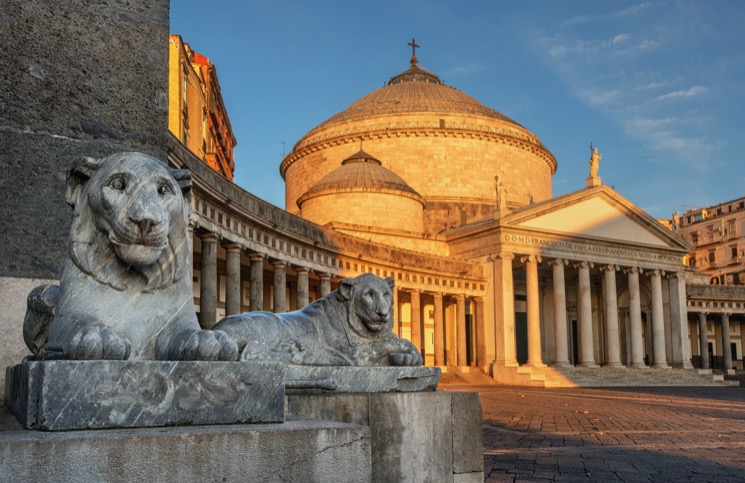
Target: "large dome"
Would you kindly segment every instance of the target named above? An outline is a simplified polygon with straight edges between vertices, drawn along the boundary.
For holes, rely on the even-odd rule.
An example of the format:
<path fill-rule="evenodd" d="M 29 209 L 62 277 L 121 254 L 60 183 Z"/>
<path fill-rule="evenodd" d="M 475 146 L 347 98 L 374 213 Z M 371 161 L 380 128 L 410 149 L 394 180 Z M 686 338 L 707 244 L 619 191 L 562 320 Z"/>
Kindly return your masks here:
<path fill-rule="evenodd" d="M 496 111 L 484 106 L 472 97 L 453 87 L 444 85 L 436 75 L 414 64 L 411 68 L 390 79 L 386 86 L 367 95 L 358 100 L 345 110 L 333 116 L 319 126 L 319 128 L 336 123 L 355 119 L 381 115 L 420 112 L 435 112 L 468 114 L 482 116 L 505 121 L 516 125 L 521 128 L 516 122 Z"/>
<path fill-rule="evenodd" d="M 281 163 L 280 172 L 286 183 L 286 210 L 301 215 L 297 201 L 324 177 L 339 167 L 340 162 L 356 152 L 363 140 L 366 148 L 384 161 L 383 166 L 402 179 L 425 200 L 424 220 L 425 232 L 435 233 L 460 224 L 492 216 L 496 205 L 494 178 L 498 174 L 508 192 L 507 206 L 512 208 L 551 198 L 551 178 L 557 167 L 555 159 L 535 135 L 518 123 L 453 87 L 447 86 L 433 73 L 423 68 L 412 58 L 411 67 L 387 81 L 385 86 L 368 94 L 314 128 L 296 143 L 292 151 Z"/>

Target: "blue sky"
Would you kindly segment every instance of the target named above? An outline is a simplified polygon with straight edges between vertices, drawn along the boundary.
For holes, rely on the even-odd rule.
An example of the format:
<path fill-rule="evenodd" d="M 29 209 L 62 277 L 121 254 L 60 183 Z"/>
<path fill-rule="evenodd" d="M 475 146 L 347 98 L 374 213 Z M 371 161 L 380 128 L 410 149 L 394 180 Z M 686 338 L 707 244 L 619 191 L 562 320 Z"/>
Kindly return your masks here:
<path fill-rule="evenodd" d="M 411 50 L 406 44 L 416 37 L 420 65 L 436 73 L 445 82 L 515 120 L 536 134 L 557 159 L 558 169 L 553 179 L 554 196 L 584 188 L 591 143 L 603 153 L 599 174 L 604 182 L 654 217 L 670 217 L 672 213 L 745 196 L 745 2 L 734 0 L 629 2 L 625 1 L 559 1 L 416 0 L 336 1 L 270 0 L 222 1 L 175 0 L 171 2 L 171 30 L 214 63 L 237 141 L 235 181 L 243 188 L 280 207 L 284 207 L 284 183 L 277 170 L 283 155 L 308 131 L 408 67 Z"/>

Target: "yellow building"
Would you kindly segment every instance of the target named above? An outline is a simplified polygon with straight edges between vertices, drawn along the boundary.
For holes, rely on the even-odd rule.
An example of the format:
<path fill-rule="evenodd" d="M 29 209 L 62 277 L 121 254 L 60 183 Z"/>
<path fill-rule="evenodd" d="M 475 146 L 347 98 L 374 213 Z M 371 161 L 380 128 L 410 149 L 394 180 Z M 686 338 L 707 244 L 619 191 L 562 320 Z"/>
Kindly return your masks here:
<path fill-rule="evenodd" d="M 233 150 L 237 143 L 232 131 L 226 109 L 223 102 L 215 68 L 209 59 L 194 51 L 178 35 L 170 34 L 169 55 L 169 130 L 191 151 L 216 171 L 232 181 L 234 170 Z"/>

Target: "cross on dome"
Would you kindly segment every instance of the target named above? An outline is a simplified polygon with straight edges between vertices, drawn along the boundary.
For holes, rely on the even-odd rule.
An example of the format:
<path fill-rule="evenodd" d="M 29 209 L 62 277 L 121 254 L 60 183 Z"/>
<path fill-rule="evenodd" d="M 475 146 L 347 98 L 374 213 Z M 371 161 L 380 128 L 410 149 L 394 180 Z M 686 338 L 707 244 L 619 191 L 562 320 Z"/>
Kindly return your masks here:
<path fill-rule="evenodd" d="M 412 38 L 412 42 L 407 44 L 408 45 L 412 47 L 412 56 L 411 61 L 412 65 L 417 63 L 417 59 L 415 53 L 416 48 L 420 48 L 421 47 L 417 44 L 416 43 L 415 38 Z"/>

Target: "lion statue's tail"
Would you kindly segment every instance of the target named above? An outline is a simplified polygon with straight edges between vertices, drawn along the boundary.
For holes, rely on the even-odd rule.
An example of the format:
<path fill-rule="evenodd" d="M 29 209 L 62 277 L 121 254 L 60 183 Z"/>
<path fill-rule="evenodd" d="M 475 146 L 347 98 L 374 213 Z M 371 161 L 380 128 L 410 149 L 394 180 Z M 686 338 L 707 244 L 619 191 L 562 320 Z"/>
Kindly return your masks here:
<path fill-rule="evenodd" d="M 35 357 L 47 341 L 48 331 L 54 317 L 54 309 L 59 297 L 59 285 L 45 284 L 37 287 L 30 292 L 27 298 L 27 310 L 24 318 L 23 331 L 23 337 L 26 344 Z"/>

